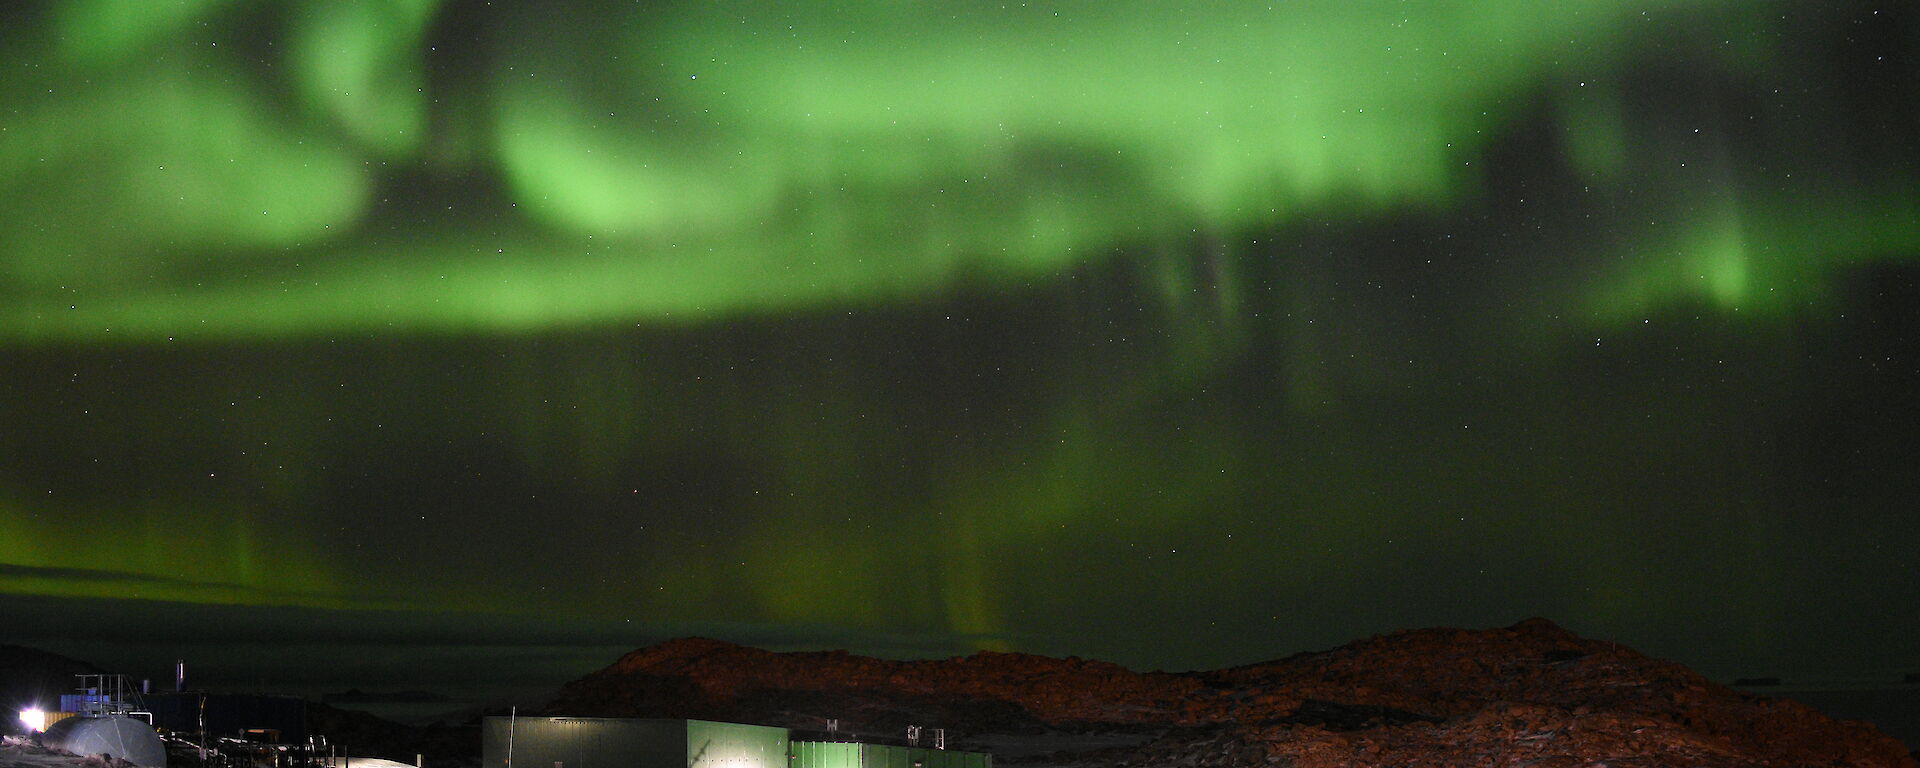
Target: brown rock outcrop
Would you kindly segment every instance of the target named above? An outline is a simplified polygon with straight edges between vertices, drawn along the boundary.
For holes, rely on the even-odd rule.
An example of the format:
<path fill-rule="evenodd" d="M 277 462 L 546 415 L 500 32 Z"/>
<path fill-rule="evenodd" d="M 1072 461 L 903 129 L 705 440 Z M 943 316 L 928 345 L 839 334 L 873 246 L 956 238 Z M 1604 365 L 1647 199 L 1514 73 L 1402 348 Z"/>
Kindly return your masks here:
<path fill-rule="evenodd" d="M 699 638 L 676 640 L 630 653 L 611 666 L 565 686 L 550 711 L 573 715 L 689 717 L 769 723 L 816 730 L 830 716 L 853 734 L 893 734 L 907 724 L 948 728 L 958 746 L 1019 744 L 1034 755 L 1011 761 L 1037 765 L 1341 766 L 1367 765 L 1744 767 L 1802 765 L 1914 768 L 1916 762 L 1902 745 L 1866 723 L 1835 721 L 1795 702 L 1736 692 L 1679 665 L 1651 658 L 1615 643 L 1583 639 L 1544 620 L 1532 619 L 1510 627 L 1484 630 L 1421 629 L 1370 638 L 1331 650 L 1223 670 L 1186 673 L 1136 672 L 1105 662 L 998 653 L 925 661 L 892 661 L 835 652 L 778 653 Z"/>

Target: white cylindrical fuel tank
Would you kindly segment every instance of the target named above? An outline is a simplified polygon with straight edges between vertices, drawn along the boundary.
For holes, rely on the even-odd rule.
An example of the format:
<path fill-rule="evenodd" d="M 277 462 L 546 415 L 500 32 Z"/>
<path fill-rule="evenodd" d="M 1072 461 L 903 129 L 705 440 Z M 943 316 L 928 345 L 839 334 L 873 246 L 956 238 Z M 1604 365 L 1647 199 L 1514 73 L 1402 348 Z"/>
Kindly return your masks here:
<path fill-rule="evenodd" d="M 51 724 L 40 738 L 44 745 L 82 756 L 105 754 L 147 768 L 166 768 L 166 755 L 164 745 L 151 727 L 141 720 L 123 716 L 102 717 L 70 717 Z"/>

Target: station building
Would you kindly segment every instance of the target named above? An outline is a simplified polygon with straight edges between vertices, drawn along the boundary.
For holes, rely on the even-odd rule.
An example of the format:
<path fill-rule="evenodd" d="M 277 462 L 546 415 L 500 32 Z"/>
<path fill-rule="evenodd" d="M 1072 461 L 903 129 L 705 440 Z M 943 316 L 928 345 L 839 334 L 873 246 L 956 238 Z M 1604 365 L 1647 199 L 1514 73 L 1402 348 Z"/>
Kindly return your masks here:
<path fill-rule="evenodd" d="M 482 729 L 482 768 L 993 768 L 990 754 L 908 746 L 856 742 L 794 740 L 788 728 L 682 719 L 555 717 L 486 717 Z"/>

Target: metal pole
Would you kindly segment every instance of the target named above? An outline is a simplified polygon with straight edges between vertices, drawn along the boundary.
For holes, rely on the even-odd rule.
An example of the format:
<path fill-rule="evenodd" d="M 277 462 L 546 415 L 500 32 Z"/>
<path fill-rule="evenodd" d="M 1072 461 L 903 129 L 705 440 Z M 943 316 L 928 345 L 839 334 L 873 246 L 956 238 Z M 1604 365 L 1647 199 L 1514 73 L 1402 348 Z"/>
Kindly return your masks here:
<path fill-rule="evenodd" d="M 512 760 L 514 745 L 514 728 L 517 721 L 517 706 L 510 707 L 509 743 L 506 758 L 506 764 L 505 768 L 512 768 Z"/>

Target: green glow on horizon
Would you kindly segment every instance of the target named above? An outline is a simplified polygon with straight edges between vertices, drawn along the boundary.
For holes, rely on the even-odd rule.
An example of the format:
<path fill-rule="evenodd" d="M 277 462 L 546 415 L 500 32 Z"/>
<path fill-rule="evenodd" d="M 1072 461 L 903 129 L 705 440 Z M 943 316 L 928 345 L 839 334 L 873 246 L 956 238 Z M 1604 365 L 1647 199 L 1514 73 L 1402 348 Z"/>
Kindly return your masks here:
<path fill-rule="evenodd" d="M 110 512 L 25 514 L 26 505 L 12 504 L 0 510 L 0 566 L 20 567 L 24 571 L 0 571 L 0 592 L 79 597 L 102 597 L 240 605 L 275 604 L 321 607 L 375 606 L 384 600 L 345 600 L 331 571 L 295 541 L 272 542 L 263 537 L 244 513 L 209 516 L 156 508 Z M 67 572 L 72 569 L 100 574 L 94 578 Z M 33 574 L 34 569 L 49 569 L 45 574 Z"/>

